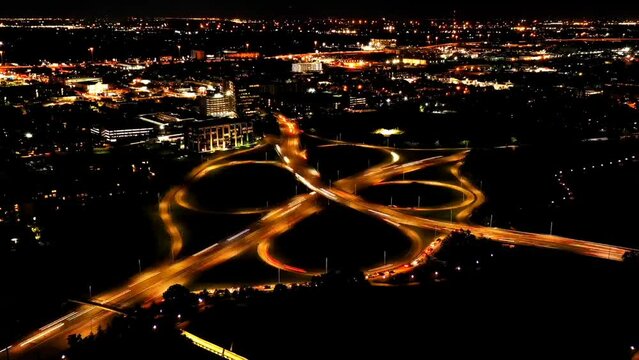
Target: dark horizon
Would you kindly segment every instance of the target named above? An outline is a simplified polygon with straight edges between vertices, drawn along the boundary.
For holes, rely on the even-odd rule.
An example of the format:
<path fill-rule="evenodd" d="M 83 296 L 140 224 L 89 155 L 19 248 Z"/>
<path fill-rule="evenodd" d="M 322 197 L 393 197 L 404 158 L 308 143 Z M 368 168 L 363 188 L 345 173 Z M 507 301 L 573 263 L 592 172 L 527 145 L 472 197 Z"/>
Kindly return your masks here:
<path fill-rule="evenodd" d="M 89 3 L 78 0 L 69 0 L 61 4 L 57 3 L 41 4 L 35 3 L 31 6 L 25 6 L 25 3 L 8 3 L 0 13 L 0 17 L 181 17 L 237 17 L 260 18 L 299 17 L 354 17 L 377 18 L 381 17 L 418 19 L 423 18 L 450 18 L 455 17 L 463 19 L 516 18 L 528 19 L 537 18 L 639 18 L 639 3 L 625 4 L 620 1 L 586 5 L 572 1 L 559 4 L 545 0 L 526 4 L 517 3 L 503 4 L 479 4 L 475 2 L 457 2 L 453 4 L 422 4 L 417 9 L 412 1 L 404 0 L 393 1 L 378 7 L 371 7 L 369 3 L 359 0 L 346 3 L 333 0 L 325 1 L 317 5 L 310 3 L 297 3 L 278 1 L 266 3 L 254 0 L 242 0 L 224 3 L 209 1 L 187 0 L 179 2 L 164 0 L 151 1 L 147 0 L 126 2 L 121 0 L 116 0 L 106 3 Z"/>

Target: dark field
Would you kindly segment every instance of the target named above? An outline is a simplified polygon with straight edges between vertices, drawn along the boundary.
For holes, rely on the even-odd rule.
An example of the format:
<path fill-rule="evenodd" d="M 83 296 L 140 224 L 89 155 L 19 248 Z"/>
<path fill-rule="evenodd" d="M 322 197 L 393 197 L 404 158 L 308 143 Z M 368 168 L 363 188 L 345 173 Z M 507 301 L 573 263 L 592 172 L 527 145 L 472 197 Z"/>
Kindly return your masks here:
<path fill-rule="evenodd" d="M 329 147 L 308 148 L 308 164 L 316 168 L 319 162 L 319 171 L 324 181 L 328 182 L 329 178 L 333 182 L 339 179 L 360 173 L 368 168 L 384 161 L 388 161 L 391 156 L 379 150 L 353 146 L 333 146 Z"/>
<path fill-rule="evenodd" d="M 476 184 L 482 183 L 487 200 L 473 218 L 476 223 L 486 223 L 493 213 L 493 225 L 508 228 L 512 227 L 527 231 L 549 233 L 551 220 L 554 234 L 639 248 L 634 232 L 635 212 L 623 210 L 639 200 L 639 193 L 634 189 L 639 181 L 639 164 L 631 158 L 639 150 L 635 144 L 581 144 L 573 147 L 559 148 L 522 147 L 515 151 L 507 150 L 473 151 L 461 172 L 470 176 Z M 565 182 L 573 194 L 573 200 L 568 196 L 565 188 L 558 183 L 555 176 L 560 170 L 566 173 Z M 598 165 L 592 170 L 592 164 Z"/>
<path fill-rule="evenodd" d="M 298 185 L 292 174 L 285 170 L 274 166 L 263 164 L 248 164 L 219 169 L 189 186 L 189 198 L 200 208 L 213 211 L 225 211 L 237 209 L 253 209 L 267 206 L 274 206 L 286 200 L 295 195 L 296 189 L 300 193 L 306 190 L 302 185 Z"/>
<path fill-rule="evenodd" d="M 391 205 L 391 196 L 392 198 L 392 205 L 399 207 L 417 207 L 417 199 L 419 198 L 421 207 L 435 207 L 445 205 L 454 202 L 461 202 L 463 194 L 454 190 L 443 187 L 413 183 L 408 184 L 383 184 L 374 186 L 360 191 L 359 194 L 366 199 L 375 203 L 387 205 Z"/>
<path fill-rule="evenodd" d="M 386 250 L 388 262 L 392 263 L 393 259 L 399 256 L 403 256 L 410 249 L 410 242 L 401 232 L 391 225 L 379 221 L 350 209 L 332 204 L 322 212 L 307 219 L 290 231 L 286 233 L 274 242 L 272 249 L 273 254 L 287 264 L 310 271 L 317 271 L 321 272 L 325 270 L 325 257 L 329 258 L 329 269 L 342 268 L 358 268 L 366 270 L 383 264 L 383 254 Z"/>
<path fill-rule="evenodd" d="M 251 359 L 325 359 L 329 358 L 380 359 L 415 358 L 444 359 L 630 359 L 630 347 L 637 339 L 631 326 L 638 320 L 634 307 L 634 298 L 630 295 L 631 277 L 619 264 L 568 255 L 559 252 L 519 248 L 512 250 L 496 251 L 496 257 L 483 268 L 444 282 L 405 287 L 374 287 L 355 289 L 330 290 L 314 289 L 243 301 L 237 305 L 223 304 L 216 306 L 190 324 L 188 330 L 228 348 L 232 342 L 234 351 Z"/>

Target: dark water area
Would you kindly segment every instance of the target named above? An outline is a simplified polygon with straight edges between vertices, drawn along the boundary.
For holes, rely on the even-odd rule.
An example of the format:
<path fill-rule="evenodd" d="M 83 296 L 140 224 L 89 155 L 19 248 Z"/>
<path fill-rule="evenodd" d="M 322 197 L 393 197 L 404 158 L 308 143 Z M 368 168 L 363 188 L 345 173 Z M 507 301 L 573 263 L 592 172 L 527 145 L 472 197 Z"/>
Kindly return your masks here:
<path fill-rule="evenodd" d="M 488 200 L 472 217 L 476 223 L 487 224 L 492 213 L 494 226 L 537 232 L 549 233 L 551 221 L 554 234 L 639 248 L 633 225 L 636 220 L 636 212 L 632 211 L 632 205 L 639 200 L 639 192 L 635 190 L 639 179 L 639 146 L 635 143 L 601 143 L 559 147 L 521 147 L 516 150 L 473 150 L 462 169 L 463 173 L 469 175 L 477 186 L 481 186 Z"/>

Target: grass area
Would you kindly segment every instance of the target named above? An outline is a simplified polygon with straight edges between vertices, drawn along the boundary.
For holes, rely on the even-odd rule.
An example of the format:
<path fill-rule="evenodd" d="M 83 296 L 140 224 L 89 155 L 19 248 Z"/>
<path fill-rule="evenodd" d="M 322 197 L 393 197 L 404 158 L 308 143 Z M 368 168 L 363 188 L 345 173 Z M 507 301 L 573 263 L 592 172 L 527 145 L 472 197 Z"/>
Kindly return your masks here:
<path fill-rule="evenodd" d="M 309 271 L 324 271 L 326 257 L 329 257 L 329 269 L 342 267 L 368 269 L 383 264 L 383 253 L 387 252 L 387 260 L 390 264 L 396 256 L 403 256 L 410 248 L 410 241 L 398 230 L 393 226 L 354 211 L 332 203 L 327 209 L 307 219 L 275 241 L 272 247 L 273 254 L 289 265 L 299 267 Z"/>
<path fill-rule="evenodd" d="M 380 184 L 360 191 L 359 195 L 368 200 L 379 204 L 390 205 L 392 196 L 392 205 L 400 207 L 416 207 L 418 196 L 422 207 L 434 207 L 444 205 L 455 201 L 462 201 L 462 194 L 454 190 L 448 188 L 417 183 L 411 183 L 409 184 Z"/>
<path fill-rule="evenodd" d="M 274 166 L 263 164 L 249 164 L 223 168 L 218 170 L 192 184 L 189 188 L 189 199 L 200 208 L 213 211 L 226 211 L 235 209 L 258 208 L 275 205 L 282 202 L 295 195 L 296 189 L 300 192 L 304 190 L 303 186 L 299 185 L 292 174 L 285 170 Z"/>
<path fill-rule="evenodd" d="M 331 180 L 333 181 L 359 173 L 383 161 L 389 160 L 389 156 L 386 152 L 379 150 L 354 146 L 333 146 L 329 147 L 324 147 L 310 148 L 307 150 L 308 154 L 308 164 L 316 168 L 319 162 L 319 171 L 322 177 L 326 181 Z"/>

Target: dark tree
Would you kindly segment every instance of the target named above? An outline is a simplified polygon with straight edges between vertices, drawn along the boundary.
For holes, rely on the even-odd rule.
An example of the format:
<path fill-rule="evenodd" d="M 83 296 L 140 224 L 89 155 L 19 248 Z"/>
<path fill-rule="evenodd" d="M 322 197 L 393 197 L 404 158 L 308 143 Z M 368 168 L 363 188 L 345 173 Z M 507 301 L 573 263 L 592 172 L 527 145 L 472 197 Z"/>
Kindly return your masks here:
<path fill-rule="evenodd" d="M 175 284 L 168 288 L 163 294 L 165 308 L 168 314 L 178 314 L 182 317 L 190 315 L 194 313 L 197 305 L 197 297 L 191 293 L 189 289 L 179 284 Z"/>

